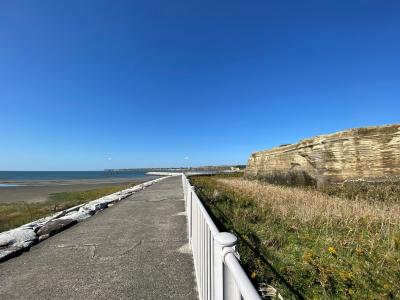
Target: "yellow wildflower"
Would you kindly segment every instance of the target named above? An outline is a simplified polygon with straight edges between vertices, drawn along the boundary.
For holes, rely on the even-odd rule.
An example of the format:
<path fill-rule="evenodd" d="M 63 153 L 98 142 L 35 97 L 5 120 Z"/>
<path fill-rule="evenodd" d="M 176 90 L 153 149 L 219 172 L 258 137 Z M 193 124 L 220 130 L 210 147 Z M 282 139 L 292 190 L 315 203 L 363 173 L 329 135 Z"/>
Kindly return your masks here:
<path fill-rule="evenodd" d="M 338 254 L 336 252 L 336 250 L 333 246 L 329 246 L 328 248 L 328 252 L 333 255 L 334 255 Z"/>

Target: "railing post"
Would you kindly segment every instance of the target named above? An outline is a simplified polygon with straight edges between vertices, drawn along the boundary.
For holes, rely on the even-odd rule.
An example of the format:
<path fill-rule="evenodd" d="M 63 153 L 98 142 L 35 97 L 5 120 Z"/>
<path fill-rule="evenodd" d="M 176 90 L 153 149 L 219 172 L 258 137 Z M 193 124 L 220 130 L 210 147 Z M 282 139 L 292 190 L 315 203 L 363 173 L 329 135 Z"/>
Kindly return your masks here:
<path fill-rule="evenodd" d="M 184 196 L 185 202 L 187 197 L 186 193 L 186 189 L 185 176 L 186 175 L 182 174 L 182 183 Z"/>
<path fill-rule="evenodd" d="M 187 202 L 187 211 L 188 221 L 189 227 L 188 225 L 189 237 L 189 242 L 191 245 L 192 237 L 192 226 L 193 228 L 192 221 L 192 205 L 194 194 L 194 190 L 193 188 L 190 194 L 190 197 L 188 197 Z"/>
<path fill-rule="evenodd" d="M 237 241 L 236 236 L 230 233 L 223 232 L 216 234 L 214 241 L 214 300 L 234 300 L 241 299 L 240 292 L 238 294 L 238 289 L 234 280 L 230 274 L 228 269 L 224 265 L 224 257 L 228 252 L 232 252 L 236 253 Z"/>

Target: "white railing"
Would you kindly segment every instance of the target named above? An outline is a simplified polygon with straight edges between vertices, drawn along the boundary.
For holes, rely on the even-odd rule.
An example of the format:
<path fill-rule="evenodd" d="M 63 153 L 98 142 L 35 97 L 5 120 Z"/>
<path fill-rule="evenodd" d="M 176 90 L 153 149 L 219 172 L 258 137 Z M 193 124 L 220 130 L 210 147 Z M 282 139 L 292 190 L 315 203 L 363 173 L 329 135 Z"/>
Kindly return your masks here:
<path fill-rule="evenodd" d="M 243 269 L 239 261 L 238 246 L 237 238 L 233 234 L 219 231 L 191 186 L 186 176 L 182 173 L 182 180 L 188 223 L 188 230 L 189 240 L 193 254 L 194 264 L 198 290 L 200 300 L 262 300 Z"/>

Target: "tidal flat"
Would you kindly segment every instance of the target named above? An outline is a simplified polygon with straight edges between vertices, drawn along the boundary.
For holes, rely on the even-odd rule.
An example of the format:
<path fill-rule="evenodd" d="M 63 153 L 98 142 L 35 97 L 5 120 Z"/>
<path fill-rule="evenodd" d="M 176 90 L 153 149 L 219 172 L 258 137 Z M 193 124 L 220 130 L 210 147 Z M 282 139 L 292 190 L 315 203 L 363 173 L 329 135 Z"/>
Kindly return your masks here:
<path fill-rule="evenodd" d="M 112 180 L 81 180 L 49 182 L 35 182 L 34 186 L 30 181 L 28 186 L 21 183 L 12 183 L 21 185 L 16 186 L 0 188 L 0 232 L 11 229 L 30 222 L 77 205 L 91 201 L 138 184 L 145 180 L 130 180 L 114 179 Z"/>
<path fill-rule="evenodd" d="M 145 180 L 141 180 L 126 178 L 111 179 L 90 179 L 68 180 L 37 180 L 15 181 L 5 181 L 1 182 L 2 187 L 0 187 L 0 203 L 27 202 L 25 203 L 42 202 L 49 199 L 50 194 L 64 192 L 70 192 L 83 191 L 91 189 L 105 188 L 109 188 L 117 186 L 123 186 L 131 184 L 143 182 Z M 150 176 L 148 180 L 154 179 Z"/>

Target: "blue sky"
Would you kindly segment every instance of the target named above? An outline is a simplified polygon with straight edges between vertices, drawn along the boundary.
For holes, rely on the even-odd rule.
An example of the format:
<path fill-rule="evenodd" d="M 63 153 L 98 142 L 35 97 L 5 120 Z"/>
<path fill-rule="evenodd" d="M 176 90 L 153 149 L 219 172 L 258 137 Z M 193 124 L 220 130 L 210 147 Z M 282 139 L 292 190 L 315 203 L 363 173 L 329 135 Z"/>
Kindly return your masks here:
<path fill-rule="evenodd" d="M 106 168 L 169 166 L 245 163 L 252 152 L 316 135 L 354 127 L 400 122 L 400 4 L 396 1 L 174 1 L 80 1 L 24 1 L 2 0 L 0 7 L 0 170 L 100 170 Z"/>

